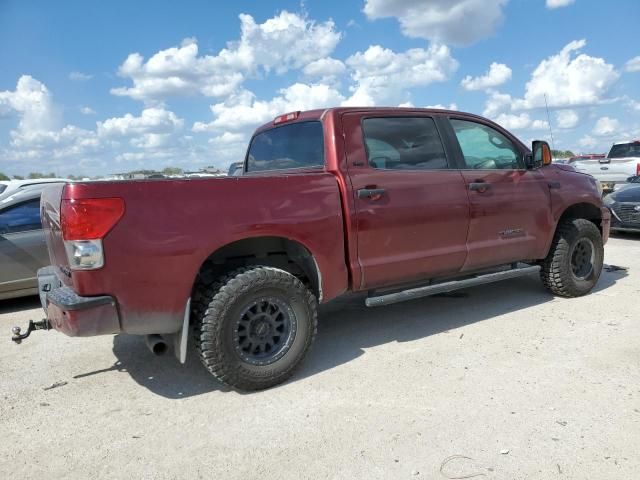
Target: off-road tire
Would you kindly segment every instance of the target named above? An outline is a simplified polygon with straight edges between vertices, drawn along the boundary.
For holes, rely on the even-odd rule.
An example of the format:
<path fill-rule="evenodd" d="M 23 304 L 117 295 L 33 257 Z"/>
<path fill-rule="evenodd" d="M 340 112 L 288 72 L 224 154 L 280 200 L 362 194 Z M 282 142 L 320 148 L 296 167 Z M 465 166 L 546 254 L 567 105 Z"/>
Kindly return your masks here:
<path fill-rule="evenodd" d="M 265 266 L 254 266 L 241 268 L 215 279 L 205 271 L 200 274 L 194 293 L 192 311 L 196 349 L 202 362 L 209 372 L 222 383 L 240 390 L 249 391 L 265 389 L 286 381 L 301 363 L 311 347 L 317 331 L 317 300 L 311 291 L 295 276 L 283 270 Z M 237 322 L 247 307 L 265 297 L 274 299 L 286 308 L 293 333 L 287 350 L 279 357 L 266 364 L 251 363 L 242 357 L 237 345 Z"/>
<path fill-rule="evenodd" d="M 545 287 L 554 294 L 563 297 L 576 297 L 584 295 L 590 292 L 596 284 L 602 271 L 604 252 L 601 233 L 594 223 L 587 219 L 567 219 L 560 222 L 556 230 L 549 254 L 541 263 L 541 278 Z M 572 257 L 578 244 L 586 240 L 591 242 L 593 249 L 592 271 L 583 278 L 575 276 L 572 265 Z"/>

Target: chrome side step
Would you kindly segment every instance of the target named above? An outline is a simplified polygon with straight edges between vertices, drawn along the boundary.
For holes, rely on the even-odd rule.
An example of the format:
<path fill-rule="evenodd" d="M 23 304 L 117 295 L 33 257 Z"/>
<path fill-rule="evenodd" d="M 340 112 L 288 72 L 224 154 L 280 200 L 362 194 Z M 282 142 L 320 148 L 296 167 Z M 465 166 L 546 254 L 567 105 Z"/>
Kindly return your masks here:
<path fill-rule="evenodd" d="M 365 300 L 366 307 L 371 307 L 387 305 L 397 303 L 408 300 L 454 291 L 460 289 L 478 285 L 486 284 L 527 275 L 539 272 L 541 268 L 540 266 L 526 266 L 528 267 L 517 268 L 496 272 L 486 274 L 466 279 L 449 281 L 437 284 L 408 289 L 403 291 L 370 297 Z"/>

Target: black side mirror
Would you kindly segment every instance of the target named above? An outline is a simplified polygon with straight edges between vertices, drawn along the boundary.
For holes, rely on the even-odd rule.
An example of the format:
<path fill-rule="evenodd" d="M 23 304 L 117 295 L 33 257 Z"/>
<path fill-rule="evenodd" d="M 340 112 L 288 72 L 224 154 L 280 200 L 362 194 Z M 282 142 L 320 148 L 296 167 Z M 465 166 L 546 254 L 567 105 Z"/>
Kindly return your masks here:
<path fill-rule="evenodd" d="M 532 168 L 539 168 L 551 164 L 552 160 L 551 148 L 547 142 L 539 140 L 532 141 Z"/>

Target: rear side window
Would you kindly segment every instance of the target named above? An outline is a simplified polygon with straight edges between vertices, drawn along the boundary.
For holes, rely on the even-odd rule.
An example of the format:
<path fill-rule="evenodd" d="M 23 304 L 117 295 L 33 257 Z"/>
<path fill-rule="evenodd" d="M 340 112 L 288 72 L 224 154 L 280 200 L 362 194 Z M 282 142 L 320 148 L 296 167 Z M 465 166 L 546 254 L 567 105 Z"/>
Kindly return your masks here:
<path fill-rule="evenodd" d="M 363 121 L 363 129 L 369 164 L 372 168 L 402 170 L 433 170 L 449 168 L 441 141 L 433 119 L 425 117 L 387 117 L 385 118 L 368 118 Z"/>
<path fill-rule="evenodd" d="M 259 133 L 252 139 L 247 158 L 247 171 L 249 172 L 324 166 L 324 141 L 322 124 L 316 120 L 310 122 L 301 122 L 282 126 Z"/>
<path fill-rule="evenodd" d="M 0 234 L 12 233 L 26 231 L 41 229 L 40 210 L 40 199 L 35 199 L 6 209 L 0 212 Z"/>

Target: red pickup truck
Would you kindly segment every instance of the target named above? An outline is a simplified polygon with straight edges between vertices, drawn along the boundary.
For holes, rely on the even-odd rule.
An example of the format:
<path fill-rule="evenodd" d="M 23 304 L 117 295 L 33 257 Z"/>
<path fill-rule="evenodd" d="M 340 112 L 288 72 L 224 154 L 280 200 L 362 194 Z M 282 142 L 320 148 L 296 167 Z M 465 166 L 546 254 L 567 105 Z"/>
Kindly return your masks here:
<path fill-rule="evenodd" d="M 39 271 L 40 293 L 47 318 L 31 324 L 26 334 L 15 326 L 13 338 L 19 342 L 33 330 L 53 328 L 73 337 L 120 333 L 146 335 L 150 348 L 159 354 L 172 342 L 179 360 L 184 361 L 190 336 L 206 368 L 222 382 L 246 391 L 274 386 L 288 378 L 306 355 L 316 335 L 317 305 L 350 291 L 367 291 L 366 305 L 376 306 L 538 272 L 546 288 L 560 296 L 573 297 L 589 293 L 600 276 L 610 220 L 595 180 L 565 165 L 551 165 L 551 151 L 545 142 L 535 141 L 531 151 L 509 132 L 483 117 L 454 111 L 393 108 L 335 108 L 285 114 L 258 129 L 251 139 L 241 175 L 223 178 L 72 183 L 46 190 L 40 203 L 52 266 Z"/>

